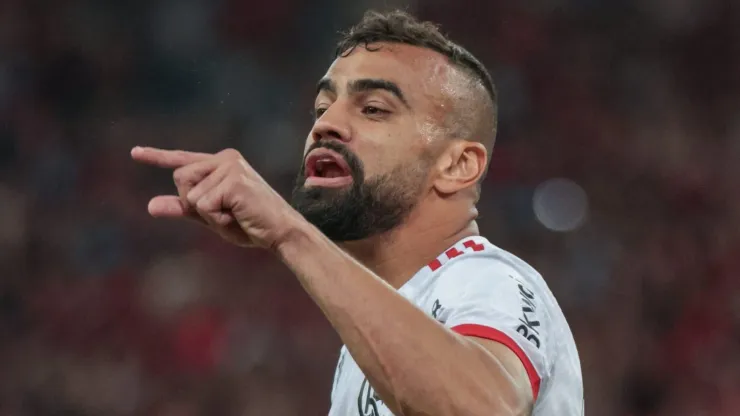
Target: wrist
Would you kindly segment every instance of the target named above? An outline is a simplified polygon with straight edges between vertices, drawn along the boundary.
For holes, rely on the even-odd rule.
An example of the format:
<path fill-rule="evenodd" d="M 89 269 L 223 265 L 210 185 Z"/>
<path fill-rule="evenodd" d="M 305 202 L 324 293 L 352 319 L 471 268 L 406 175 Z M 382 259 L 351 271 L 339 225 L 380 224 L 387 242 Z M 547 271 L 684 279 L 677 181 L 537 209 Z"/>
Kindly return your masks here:
<path fill-rule="evenodd" d="M 284 225 L 284 229 L 278 236 L 270 247 L 271 251 L 283 260 L 301 244 L 310 240 L 311 235 L 319 231 L 297 212 L 291 212 L 286 219 Z"/>

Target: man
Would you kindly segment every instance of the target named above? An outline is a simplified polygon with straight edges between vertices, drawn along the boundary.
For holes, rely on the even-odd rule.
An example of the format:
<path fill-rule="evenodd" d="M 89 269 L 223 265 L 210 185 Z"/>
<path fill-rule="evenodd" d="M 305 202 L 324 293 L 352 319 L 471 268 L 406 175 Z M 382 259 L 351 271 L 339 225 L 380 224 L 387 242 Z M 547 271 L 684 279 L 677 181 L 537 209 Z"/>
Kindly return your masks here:
<path fill-rule="evenodd" d="M 178 196 L 156 196 L 149 204 L 149 213 L 156 217 L 190 217 L 204 224 L 234 244 L 262 247 L 274 253 L 291 269 L 344 341 L 335 375 L 330 415 L 583 415 L 583 395 L 579 358 L 569 327 L 547 285 L 530 266 L 478 236 L 476 203 L 496 131 L 496 96 L 487 70 L 468 52 L 446 39 L 430 23 L 421 23 L 401 11 L 387 14 L 370 13 L 340 41 L 336 59 L 319 83 L 315 104 L 316 120 L 306 143 L 304 160 L 290 206 L 257 174 L 236 150 L 227 150 L 214 155 L 136 147 L 131 154 L 137 161 L 173 169 Z"/>

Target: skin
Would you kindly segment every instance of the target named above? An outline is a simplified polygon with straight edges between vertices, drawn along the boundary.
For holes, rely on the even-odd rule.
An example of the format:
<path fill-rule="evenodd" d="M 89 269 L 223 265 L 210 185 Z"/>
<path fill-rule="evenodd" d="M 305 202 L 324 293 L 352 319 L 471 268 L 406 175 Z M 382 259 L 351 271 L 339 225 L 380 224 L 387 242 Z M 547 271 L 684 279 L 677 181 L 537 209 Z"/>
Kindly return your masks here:
<path fill-rule="evenodd" d="M 339 140 L 363 160 L 367 177 L 386 172 L 401 164 L 425 157 L 432 162 L 416 207 L 403 224 L 390 232 L 338 247 L 311 225 L 266 183 L 238 152 L 230 149 L 214 154 L 136 147 L 131 156 L 141 163 L 172 169 L 178 194 L 158 196 L 150 201 L 148 209 L 153 217 L 188 218 L 198 221 L 234 244 L 269 249 L 294 272 L 301 284 L 327 317 L 385 404 L 397 415 L 530 415 L 533 404 L 532 390 L 524 366 L 512 351 L 497 342 L 458 335 L 438 324 L 395 291 L 437 255 L 464 237 L 479 234 L 476 222 L 477 182 L 484 173 L 487 157 L 485 141 L 456 137 L 448 114 L 471 109 L 460 108 L 462 97 L 478 94 L 481 90 L 436 52 L 412 46 L 382 44 L 381 50 L 369 52 L 360 46 L 347 57 L 337 58 L 324 77 L 333 85 L 319 93 L 314 104 L 320 115 L 309 134 L 306 149 L 316 140 Z M 385 89 L 352 89 L 353 82 L 364 79 L 385 80 L 394 83 L 403 94 L 403 100 Z M 476 125 L 470 131 L 484 131 L 489 127 Z"/>

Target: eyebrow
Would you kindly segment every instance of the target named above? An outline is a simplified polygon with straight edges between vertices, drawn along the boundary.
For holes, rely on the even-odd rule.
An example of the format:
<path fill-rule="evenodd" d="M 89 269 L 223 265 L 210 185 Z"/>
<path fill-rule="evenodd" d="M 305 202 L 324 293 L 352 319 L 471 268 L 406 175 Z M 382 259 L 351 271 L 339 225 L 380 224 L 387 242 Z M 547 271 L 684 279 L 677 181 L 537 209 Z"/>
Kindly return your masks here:
<path fill-rule="evenodd" d="M 349 91 L 352 93 L 357 93 L 375 90 L 382 90 L 390 92 L 392 94 L 408 108 L 411 108 L 403 93 L 397 84 L 391 81 L 382 79 L 374 79 L 368 78 L 366 79 L 360 79 L 349 82 Z M 328 78 L 322 78 L 317 85 L 317 93 L 324 91 L 335 94 L 337 93 L 336 83 Z"/>
<path fill-rule="evenodd" d="M 322 92 L 323 91 L 331 93 L 336 94 L 336 85 L 331 79 L 327 78 L 323 78 L 317 83 L 317 87 L 316 89 L 317 94 Z"/>

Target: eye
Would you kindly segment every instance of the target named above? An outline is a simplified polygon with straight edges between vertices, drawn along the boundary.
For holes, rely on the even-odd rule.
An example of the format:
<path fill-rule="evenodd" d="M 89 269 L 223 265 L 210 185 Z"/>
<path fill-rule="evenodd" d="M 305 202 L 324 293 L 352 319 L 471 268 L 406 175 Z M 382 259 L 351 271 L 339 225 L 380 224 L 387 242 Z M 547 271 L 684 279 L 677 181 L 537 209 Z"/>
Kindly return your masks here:
<path fill-rule="evenodd" d="M 311 113 L 313 117 L 315 120 L 319 118 L 325 113 L 327 109 L 322 107 L 320 108 L 314 109 Z"/>
<path fill-rule="evenodd" d="M 377 116 L 387 114 L 389 113 L 389 111 L 381 109 L 377 107 L 368 105 L 368 106 L 363 107 L 363 111 L 362 109 L 363 114 L 373 116 Z"/>

